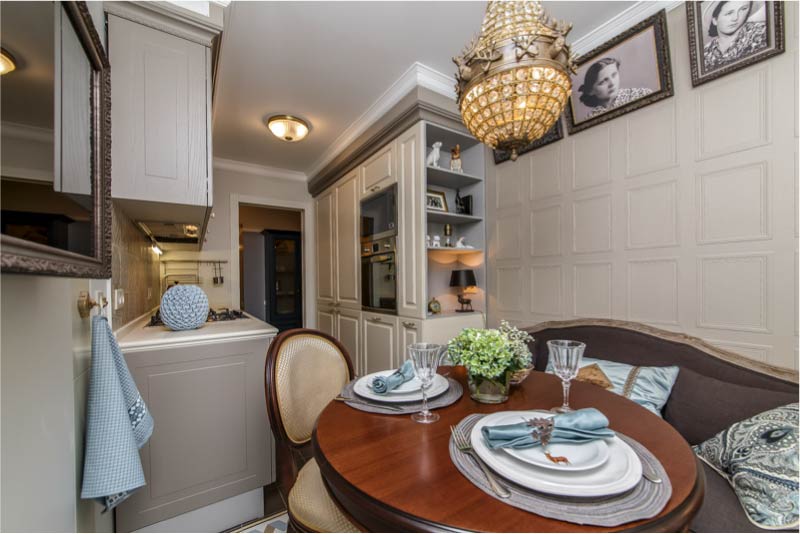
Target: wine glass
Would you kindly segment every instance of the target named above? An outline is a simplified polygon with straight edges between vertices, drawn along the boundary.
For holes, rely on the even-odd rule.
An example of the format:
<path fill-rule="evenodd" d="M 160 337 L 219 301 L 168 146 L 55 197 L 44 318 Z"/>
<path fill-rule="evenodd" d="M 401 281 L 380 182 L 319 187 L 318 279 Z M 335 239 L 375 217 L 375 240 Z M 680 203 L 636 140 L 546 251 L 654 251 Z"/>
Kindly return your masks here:
<path fill-rule="evenodd" d="M 576 377 L 578 372 L 583 353 L 586 346 L 585 344 L 577 341 L 565 340 L 551 340 L 547 342 L 549 350 L 549 356 L 552 362 L 555 373 L 562 381 L 563 397 L 563 402 L 562 406 L 554 408 L 551 411 L 559 413 L 566 413 L 574 411 L 569 406 L 569 401 L 570 381 Z"/>
<path fill-rule="evenodd" d="M 420 380 L 423 400 L 422 411 L 417 413 L 412 414 L 411 418 L 416 422 L 421 423 L 432 423 L 439 420 L 439 415 L 429 411 L 427 404 L 427 390 L 433 382 L 437 370 L 445 351 L 445 346 L 437 344 L 423 343 L 416 343 L 408 345 L 408 352 L 412 360 L 416 377 Z"/>

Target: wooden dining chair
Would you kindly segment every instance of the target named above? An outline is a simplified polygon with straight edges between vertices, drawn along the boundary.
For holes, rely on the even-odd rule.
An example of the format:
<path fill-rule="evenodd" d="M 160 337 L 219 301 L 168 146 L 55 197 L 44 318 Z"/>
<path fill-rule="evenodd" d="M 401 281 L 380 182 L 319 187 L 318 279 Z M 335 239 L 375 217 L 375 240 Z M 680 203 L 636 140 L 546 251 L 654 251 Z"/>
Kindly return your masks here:
<path fill-rule="evenodd" d="M 287 504 L 290 530 L 301 532 L 358 532 L 359 530 L 331 498 L 323 482 L 320 471 L 311 451 L 311 437 L 317 418 L 326 405 L 335 397 L 353 376 L 353 367 L 348 353 L 338 340 L 322 332 L 310 329 L 292 329 L 279 334 L 272 343 L 267 354 L 265 373 L 265 385 L 266 401 L 270 424 L 276 443 L 277 482 Z"/>

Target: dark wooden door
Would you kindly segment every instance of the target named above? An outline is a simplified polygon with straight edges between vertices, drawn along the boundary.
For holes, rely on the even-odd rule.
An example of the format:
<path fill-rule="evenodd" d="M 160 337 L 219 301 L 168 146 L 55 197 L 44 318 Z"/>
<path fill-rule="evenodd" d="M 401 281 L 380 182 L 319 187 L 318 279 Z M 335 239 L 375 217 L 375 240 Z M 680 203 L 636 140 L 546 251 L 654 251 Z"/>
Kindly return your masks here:
<path fill-rule="evenodd" d="M 276 327 L 281 331 L 302 326 L 303 317 L 302 302 L 302 257 L 301 236 L 300 232 L 264 230 L 265 244 L 267 310 L 267 322 Z"/>

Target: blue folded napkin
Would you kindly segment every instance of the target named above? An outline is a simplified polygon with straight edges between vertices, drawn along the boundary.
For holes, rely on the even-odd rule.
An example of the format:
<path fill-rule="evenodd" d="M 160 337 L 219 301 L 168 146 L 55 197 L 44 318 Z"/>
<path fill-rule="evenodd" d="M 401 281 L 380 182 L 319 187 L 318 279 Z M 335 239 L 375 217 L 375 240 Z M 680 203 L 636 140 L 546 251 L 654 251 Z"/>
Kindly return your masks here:
<path fill-rule="evenodd" d="M 608 426 L 608 420 L 600 411 L 594 408 L 586 408 L 572 412 L 553 416 L 553 428 L 550 443 L 583 443 L 599 439 L 613 438 L 615 434 Z M 532 432 L 534 429 L 525 422 L 513 424 L 488 426 L 481 429 L 485 442 L 491 449 L 506 448 L 521 449 L 540 445 L 539 439 L 534 437 Z"/>
<path fill-rule="evenodd" d="M 373 378 L 372 385 L 373 392 L 377 394 L 385 394 L 395 389 L 404 383 L 412 379 L 415 375 L 413 365 L 411 360 L 407 360 L 403 365 L 392 374 L 388 376 L 380 376 Z"/>

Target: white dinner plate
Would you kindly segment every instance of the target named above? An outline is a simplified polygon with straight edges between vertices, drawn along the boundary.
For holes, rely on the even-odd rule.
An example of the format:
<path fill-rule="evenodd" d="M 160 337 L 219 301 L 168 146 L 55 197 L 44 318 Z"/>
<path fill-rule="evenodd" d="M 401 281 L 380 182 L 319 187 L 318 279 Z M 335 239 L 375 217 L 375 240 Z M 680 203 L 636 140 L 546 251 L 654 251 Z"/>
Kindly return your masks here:
<path fill-rule="evenodd" d="M 416 402 L 422 400 L 422 392 L 420 388 L 415 391 L 379 395 L 373 392 L 370 386 L 373 378 L 377 376 L 391 374 L 395 370 L 389 370 L 367 375 L 357 380 L 353 389 L 356 394 L 364 398 L 371 400 L 388 403 L 393 403 Z M 449 387 L 448 380 L 444 376 L 437 374 L 428 390 L 427 397 L 431 399 L 447 391 Z"/>
<path fill-rule="evenodd" d="M 552 469 L 562 471 L 581 471 L 594 468 L 603 464 L 609 458 L 609 448 L 605 441 L 601 439 L 578 444 L 562 443 L 552 443 L 547 447 L 552 457 L 565 457 L 569 460 L 569 464 L 561 463 L 555 463 L 548 459 L 543 448 L 539 446 L 521 449 L 515 449 L 509 448 L 503 449 L 506 453 L 519 460 L 546 469 Z M 492 425 L 503 425 L 523 422 L 523 418 L 505 412 L 504 416 L 492 421 Z M 549 418 L 555 414 L 548 414 Z"/>
<path fill-rule="evenodd" d="M 541 468 L 521 461 L 509 455 L 503 450 L 491 450 L 486 446 L 481 431 L 482 426 L 495 425 L 509 415 L 527 418 L 553 414 L 539 411 L 516 411 L 512 412 L 500 412 L 488 415 L 475 424 L 470 437 L 474 450 L 487 465 L 504 478 L 530 489 L 556 495 L 580 497 L 597 497 L 622 493 L 634 487 L 640 481 L 642 474 L 641 462 L 631 447 L 617 437 L 607 440 L 609 456 L 607 461 L 596 468 L 582 471 L 564 471 Z"/>

